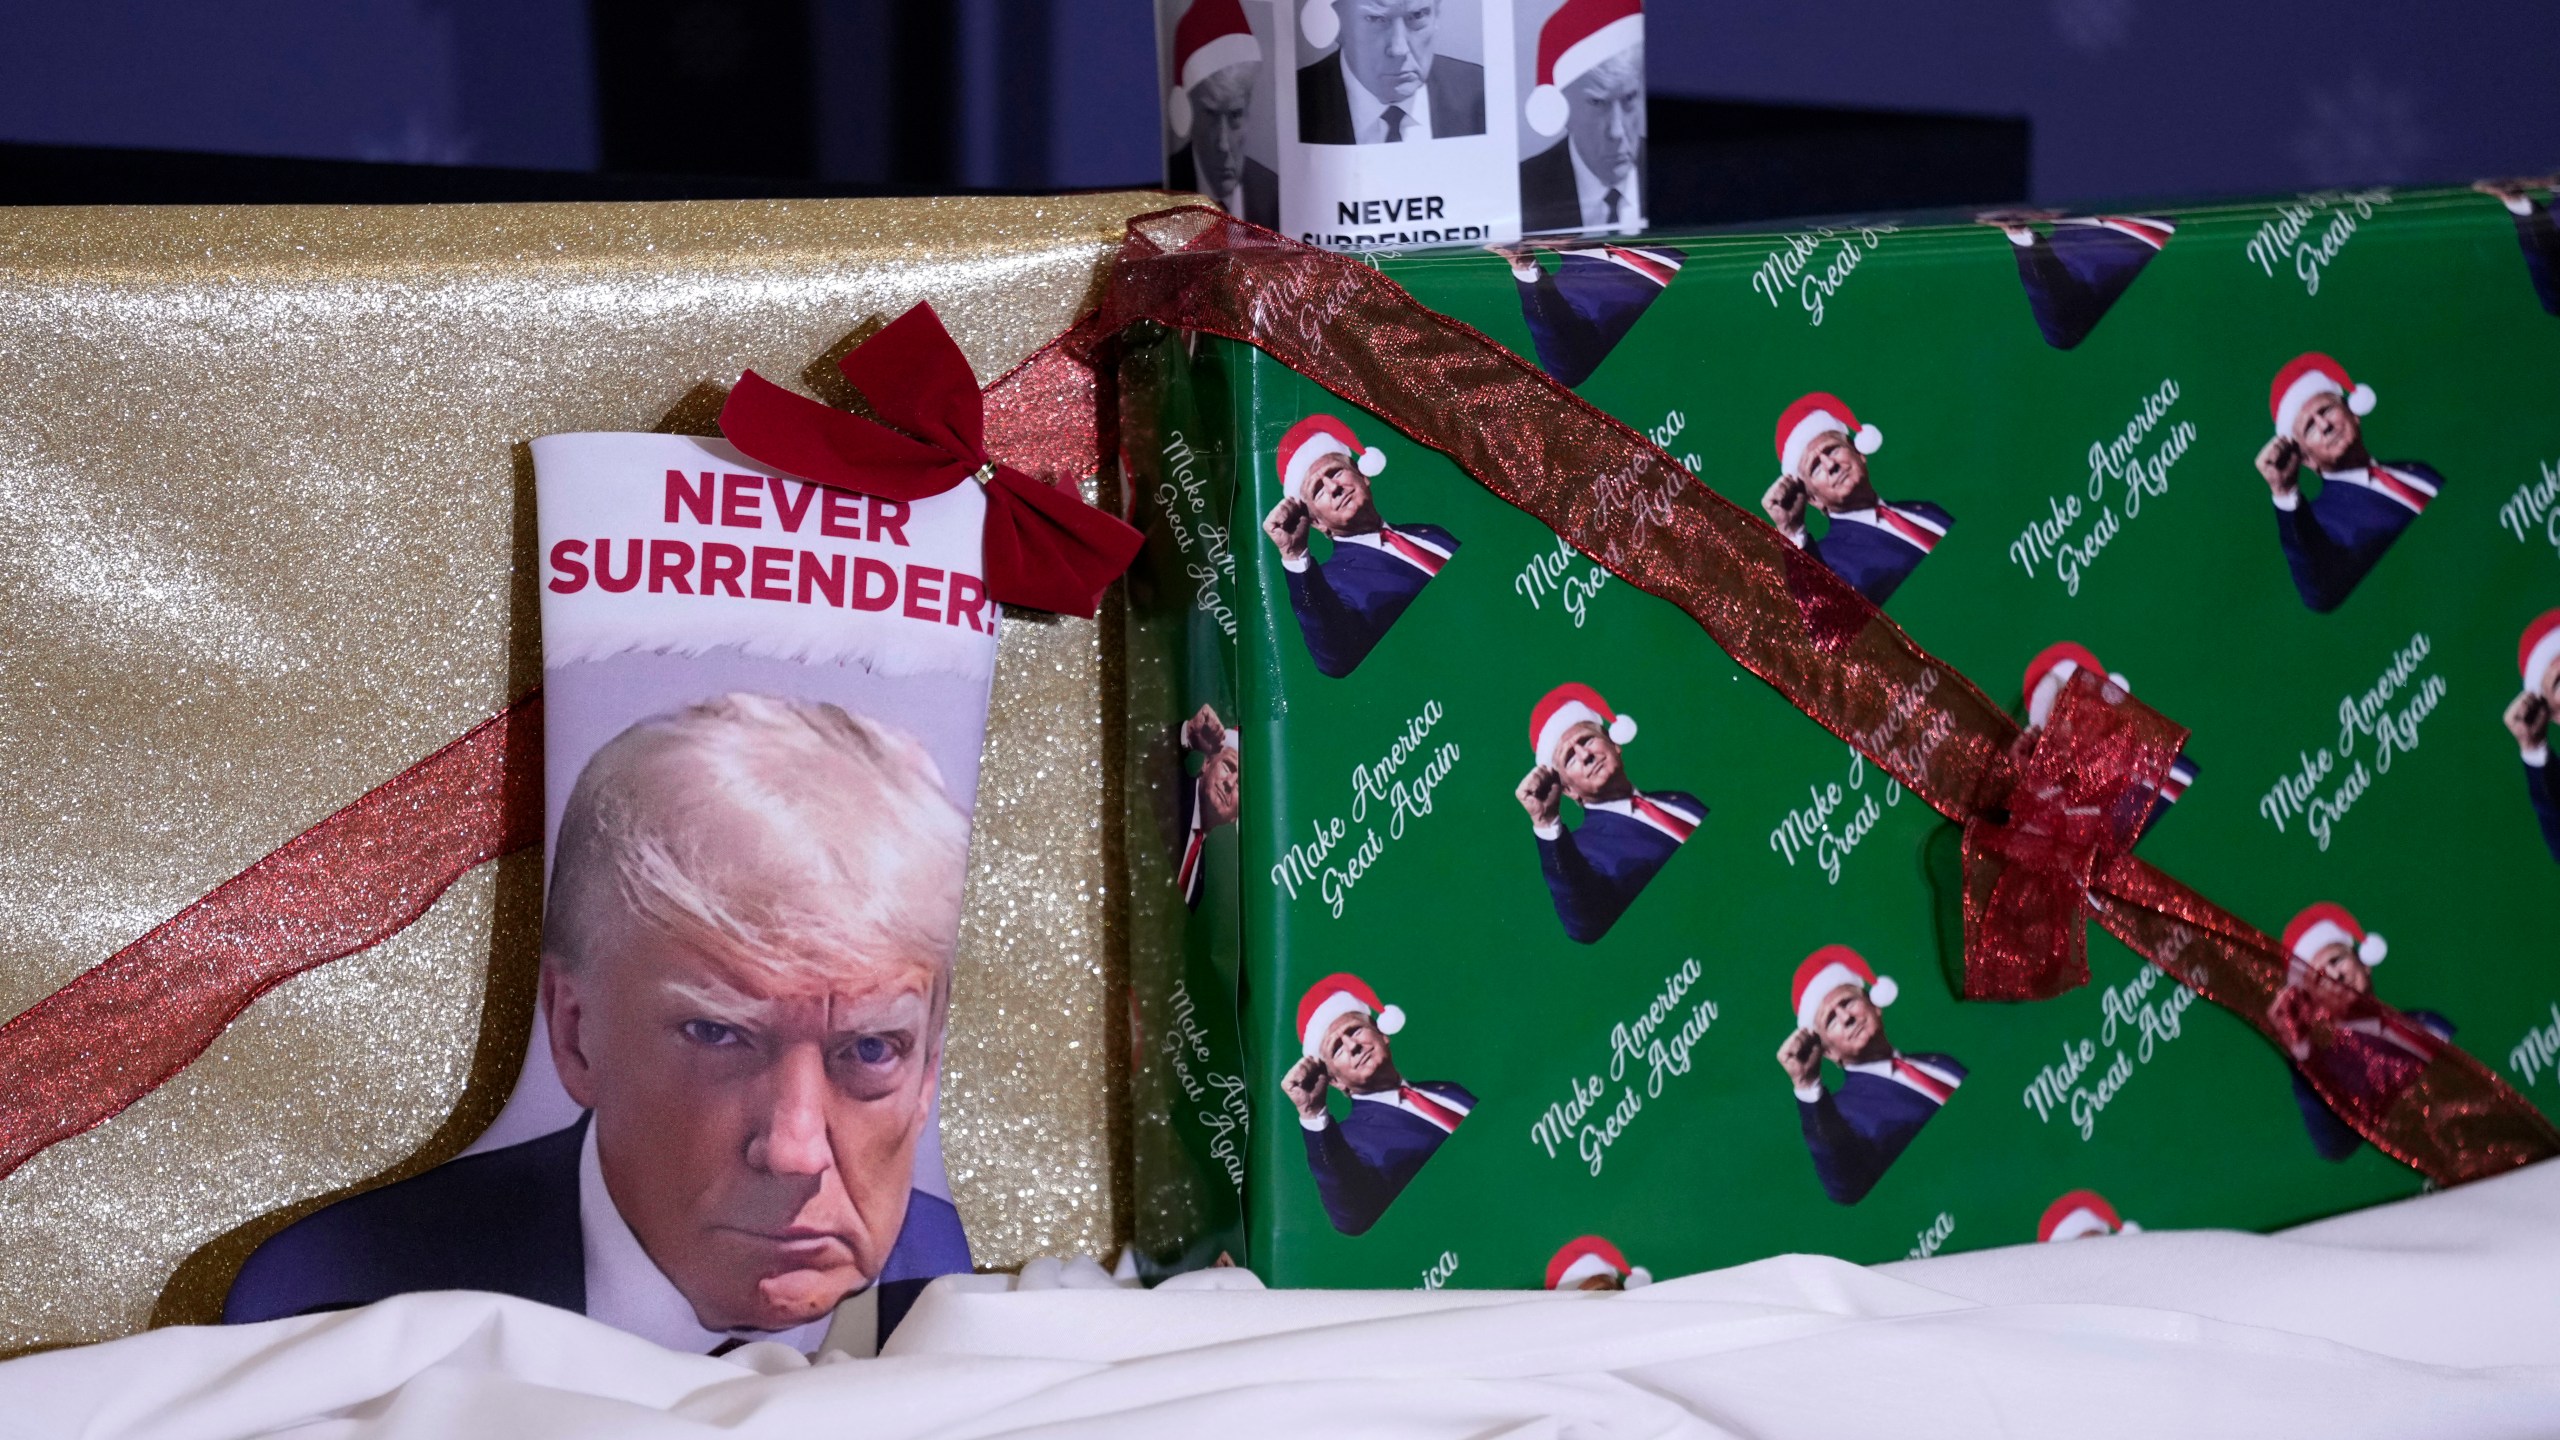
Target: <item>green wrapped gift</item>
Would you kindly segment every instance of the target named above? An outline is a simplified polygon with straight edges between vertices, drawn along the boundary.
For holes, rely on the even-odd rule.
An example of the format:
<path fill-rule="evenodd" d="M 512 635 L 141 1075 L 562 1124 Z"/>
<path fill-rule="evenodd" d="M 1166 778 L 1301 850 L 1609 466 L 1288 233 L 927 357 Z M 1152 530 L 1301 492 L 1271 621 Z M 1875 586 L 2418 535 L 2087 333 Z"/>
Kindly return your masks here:
<path fill-rule="evenodd" d="M 2131 693 L 2193 733 L 2122 819 L 2144 859 L 2277 940 L 2291 968 L 2262 1013 L 2245 1019 L 2093 929 L 2088 986 L 2023 1005 L 1963 1001 L 1963 865 L 1958 827 L 1733 660 L 1683 611 L 1630 585 L 1437 453 L 1243 343 L 1160 331 L 1122 349 L 1122 452 L 1147 549 L 1130 581 L 1128 851 L 1133 915 L 1138 1246 L 1159 1271 L 1232 1260 L 1283 1286 L 1613 1285 L 1804 1250 L 1867 1261 L 2148 1227 L 2269 1228 L 2412 1194 L 2424 1183 L 2322 1098 L 2387 1091 L 2457 1045 L 2538 1106 L 2560 1091 L 2560 975 L 2538 923 L 2560 895 L 2560 789 L 2545 741 L 2560 679 L 2560 248 L 2544 189 L 2364 191 L 2139 214 L 2020 212 L 1370 257 L 1423 305 L 1480 330 L 1663 448 L 2038 731 L 2067 692 Z M 2291 1043 L 2373 995 L 2319 1050 Z"/>

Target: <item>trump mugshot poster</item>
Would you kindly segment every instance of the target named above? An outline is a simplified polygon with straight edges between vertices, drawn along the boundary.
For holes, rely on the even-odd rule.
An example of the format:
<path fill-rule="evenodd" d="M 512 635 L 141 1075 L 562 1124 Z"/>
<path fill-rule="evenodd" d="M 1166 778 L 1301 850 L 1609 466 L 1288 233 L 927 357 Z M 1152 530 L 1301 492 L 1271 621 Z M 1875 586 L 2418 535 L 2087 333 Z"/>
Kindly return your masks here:
<path fill-rule="evenodd" d="M 1642 0 L 1158 0 L 1167 185 L 1203 194 L 1234 215 L 1313 244 L 1336 248 L 1401 248 L 1453 243 L 1509 243 L 1526 233 L 1631 232 L 1643 224 L 1645 107 Z"/>
<path fill-rule="evenodd" d="M 770 1338 L 813 1352 L 848 1301 L 864 1318 L 849 1347 L 863 1354 L 929 1278 L 970 1268 L 969 1245 L 950 1197 L 937 1135 L 939 1076 L 998 617 L 979 574 L 983 491 L 970 485 L 910 504 L 826 489 L 755 465 L 721 440 L 652 434 L 570 434 L 535 440 L 546 721 L 546 874 L 539 1007 L 522 1077 L 496 1124 L 457 1160 L 338 1203 L 283 1231 L 252 1256 L 231 1296 L 232 1319 L 267 1318 L 428 1289 L 483 1288 L 556 1304 L 682 1351 Z"/>
<path fill-rule="evenodd" d="M 2136 814 L 2134 852 L 2273 939 L 2288 967 L 2244 1018 L 2091 927 L 2087 986 L 2024 1005 L 1958 1000 L 1965 929 L 1960 829 L 1731 659 L 1686 613 L 1626 582 L 1391 424 L 1239 341 L 1163 337 L 1123 356 L 1124 456 L 1147 546 L 1130 587 L 1131 753 L 1154 766 L 1128 820 L 1137 1057 L 1139 1249 L 1164 1270 L 1229 1255 L 1277 1285 L 1401 1287 L 1618 1284 L 1804 1251 L 1866 1261 L 2163 1228 L 2275 1228 L 2416 1193 L 2424 1182 L 2330 1108 L 2387 1099 L 2456 1046 L 2545 1113 L 2560 1112 L 2560 982 L 2547 932 L 2560 891 L 2560 419 L 2550 180 L 2435 191 L 2328 191 L 2250 203 L 1864 218 L 1704 239 L 1668 234 L 1374 257 L 1421 305 L 1479 330 L 1663 448 L 1701 485 L 1760 518 L 2033 730 L 2079 674 L 2132 694 L 2192 733 Z M 1666 491 L 1596 474 L 1593 503 L 1659 525 Z M 2326 1052 L 2301 1041 L 2364 996 L 2396 1012 L 2341 1021 Z"/>

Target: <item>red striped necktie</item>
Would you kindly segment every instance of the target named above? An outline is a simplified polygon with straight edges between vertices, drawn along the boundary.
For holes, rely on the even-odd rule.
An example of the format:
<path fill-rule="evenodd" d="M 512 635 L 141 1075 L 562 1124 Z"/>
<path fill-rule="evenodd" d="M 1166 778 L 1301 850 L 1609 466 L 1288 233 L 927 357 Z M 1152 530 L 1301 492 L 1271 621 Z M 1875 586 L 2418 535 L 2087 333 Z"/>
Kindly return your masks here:
<path fill-rule="evenodd" d="M 1426 548 L 1389 526 L 1382 526 L 1379 532 L 1383 543 L 1396 554 L 1419 568 L 1428 576 L 1436 576 L 1447 558 Z"/>
<path fill-rule="evenodd" d="M 2378 464 L 2367 467 L 2367 473 L 2376 486 L 2414 511 L 2423 512 L 2431 498 Z"/>
<path fill-rule="evenodd" d="M 1939 536 L 1880 501 L 1876 507 L 1878 517 L 1899 536 L 1926 552 L 1932 550 Z"/>
<path fill-rule="evenodd" d="M 1896 1077 L 1939 1104 L 1945 1103 L 1952 1093 L 1952 1087 L 1917 1067 L 1898 1054 L 1893 1057 L 1891 1064 Z"/>
<path fill-rule="evenodd" d="M 1398 1097 L 1408 1107 L 1445 1132 L 1454 1132 L 1464 1117 L 1464 1112 L 1452 1109 L 1444 1103 L 1409 1084 L 1399 1084 Z"/>
<path fill-rule="evenodd" d="M 1632 806 L 1638 815 L 1668 833 L 1677 841 L 1683 842 L 1694 833 L 1695 825 L 1683 819 L 1639 793 L 1632 798 Z"/>

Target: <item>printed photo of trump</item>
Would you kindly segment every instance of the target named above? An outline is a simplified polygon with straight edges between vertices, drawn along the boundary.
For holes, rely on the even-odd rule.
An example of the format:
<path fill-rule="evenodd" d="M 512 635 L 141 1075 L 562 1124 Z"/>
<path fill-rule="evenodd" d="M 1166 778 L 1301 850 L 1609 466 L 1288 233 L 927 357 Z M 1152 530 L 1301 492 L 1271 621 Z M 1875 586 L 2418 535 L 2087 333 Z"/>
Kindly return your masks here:
<path fill-rule="evenodd" d="M 1705 819 L 1708 807 L 1694 796 L 1677 790 L 1641 791 L 1628 778 L 1622 748 L 1637 735 L 1634 717 L 1614 710 L 1594 688 L 1572 681 L 1550 690 L 1533 708 L 1529 722 L 1534 764 L 1514 793 L 1531 821 L 1541 867 L 1558 918 L 1569 938 L 1585 945 L 1598 942 Z M 1579 828 L 1565 827 L 1561 804 L 1569 797 L 1583 809 Z"/>
<path fill-rule="evenodd" d="M 1899 992 L 1891 976 L 1879 977 L 1851 947 L 1834 944 L 1817 949 L 1796 968 L 1792 995 L 1797 1025 L 1776 1054 L 1795 1094 L 1804 1139 L 1817 1180 L 1830 1200 L 1845 1206 L 1860 1202 L 1964 1082 L 1967 1068 L 1948 1055 L 1897 1050 L 1885 1030 L 1880 1010 L 1891 1005 Z M 1842 1083 L 1836 1091 L 1824 1084 L 1825 1059 L 1842 1070 Z"/>
<path fill-rule="evenodd" d="M 1646 126 L 1645 50 L 1642 0 L 1564 0 L 1538 26 L 1533 83 L 1522 112 L 1528 129 L 1541 140 L 1555 140 L 1519 162 L 1520 202 L 1523 232 L 1582 231 L 1630 233 L 1642 227 Z"/>
<path fill-rule="evenodd" d="M 2533 294 L 2546 313 L 2560 317 L 2560 217 L 2554 217 L 2552 206 L 2560 196 L 2560 174 L 2479 181 L 2472 188 L 2499 201 L 2512 219 Z"/>
<path fill-rule="evenodd" d="M 2349 1106 L 2377 1119 L 2443 1050 L 2456 1029 L 2446 1017 L 2424 1009 L 2395 1014 L 2381 1006 L 2374 997 L 2371 972 L 2389 953 L 2383 936 L 2367 931 L 2344 907 L 2323 901 L 2299 911 L 2283 933 L 2282 946 L 2290 958 L 2287 983 L 2270 1002 L 2267 1019 L 2293 1064 L 2293 1092 L 2312 1146 L 2323 1159 L 2343 1162 L 2364 1145 L 2363 1137 L 2321 1097 L 2306 1072 L 2317 1071 Z M 2328 1025 L 2328 1043 L 2314 1045 L 2316 1027 Z"/>
<path fill-rule="evenodd" d="M 1229 214 L 1274 229 L 1279 223 L 1279 185 L 1274 169 L 1246 152 L 1266 55 L 1239 0 L 1193 0 L 1173 27 L 1172 66 L 1174 79 L 1166 100 L 1166 123 L 1177 146 L 1167 160 L 1167 188 L 1205 193 Z"/>
<path fill-rule="evenodd" d="M 1475 1097 L 1462 1086 L 1446 1081 L 1408 1081 L 1397 1068 L 1389 1041 L 1405 1027 L 1401 1007 L 1381 1004 L 1374 990 L 1359 977 L 1345 973 L 1326 976 L 1304 992 L 1297 1014 L 1303 1054 L 1283 1078 L 1283 1090 L 1299 1115 L 1309 1169 L 1328 1220 L 1342 1235 L 1359 1236 L 1371 1229 L 1475 1106 Z M 1339 1117 L 1329 1108 L 1328 1094 L 1338 1088 L 1351 1102 Z"/>
<path fill-rule="evenodd" d="M 1977 223 L 1999 227 L 2011 242 L 2020 280 L 2039 330 L 2050 347 L 2066 351 L 2080 345 L 2175 234 L 2175 222 L 2165 217 L 2118 215 L 2072 216 L 2049 210 L 2002 210 L 1977 215 Z"/>
<path fill-rule="evenodd" d="M 2427 464 L 2412 460 L 2376 461 L 2367 449 L 2363 423 L 2378 401 L 2372 386 L 2353 381 L 2339 362 L 2324 354 L 2306 351 L 2278 370 L 2268 397 L 2276 435 L 2257 453 L 2256 468 L 2272 494 L 2278 539 L 2300 598 L 2315 614 L 2335 611 L 2396 541 L 2437 497 L 2444 479 Z M 2321 480 L 2317 494 L 2306 494 L 2303 482 L 2306 469 Z"/>
<path fill-rule="evenodd" d="M 2540 614 L 2524 631 L 2519 646 L 2519 667 L 2523 688 L 2507 706 L 2502 721 L 2519 746 L 2529 802 L 2547 849 L 2555 861 L 2560 861 L 2560 782 L 2550 761 L 2549 739 L 2554 713 L 2560 713 L 2560 608 Z"/>
<path fill-rule="evenodd" d="M 1300 142 L 1332 145 L 1408 143 L 1486 134 L 1484 66 L 1448 52 L 1456 49 L 1482 54 L 1480 0 L 1305 0 L 1299 11 L 1301 53 L 1324 52 L 1296 72 Z"/>
<path fill-rule="evenodd" d="M 1380 515 L 1371 483 L 1386 467 L 1382 451 L 1362 445 L 1347 423 L 1332 415 L 1316 414 L 1298 421 L 1284 434 L 1275 451 L 1283 497 L 1264 518 L 1262 529 L 1279 554 L 1293 614 L 1317 671 L 1339 679 L 1355 670 L 1454 555 L 1460 540 L 1438 526 L 1418 523 L 1390 524 Z M 1310 532 L 1324 534 L 1331 546 L 1331 555 L 1319 563 L 1310 552 Z"/>
<path fill-rule="evenodd" d="M 1182 742 L 1185 753 L 1199 756 L 1199 770 L 1178 787 L 1178 800 L 1175 880 L 1187 907 L 1197 910 L 1205 888 L 1205 848 L 1210 832 L 1235 823 L 1240 812 L 1240 753 L 1238 732 L 1224 723 L 1212 706 L 1205 704 L 1183 727 Z"/>
<path fill-rule="evenodd" d="M 2107 671 L 2093 652 L 2075 642 L 2063 641 L 2048 647 L 2029 662 L 2022 679 L 2027 733 L 2041 732 L 2063 687 L 2075 675 L 2084 671 L 2099 677 L 2119 691 L 2130 694 L 2132 685 L 2124 675 Z M 2173 760 L 2168 774 L 2154 796 L 2135 835 L 2144 834 L 2173 806 L 2199 774 L 2199 766 L 2182 750 Z"/>
<path fill-rule="evenodd" d="M 1511 269 L 1539 367 L 1570 388 L 1586 382 L 1677 277 L 1688 256 L 1677 247 L 1621 245 L 1603 243 L 1541 241 L 1490 247 Z M 1540 250 L 1551 252 L 1556 260 L 1552 269 L 1539 264 Z"/>
<path fill-rule="evenodd" d="M 2081 1189 L 2065 1193 L 2050 1204 L 2040 1219 L 2037 1238 L 2039 1243 L 2057 1243 L 2086 1238 L 2139 1233 L 2142 1227 L 2134 1222 L 2121 1219 L 2109 1201 L 2095 1191 Z"/>
<path fill-rule="evenodd" d="M 931 755 L 908 733 L 830 704 L 741 690 L 666 710 L 620 729 L 584 762 L 558 821 L 546 901 L 541 978 L 544 1047 L 579 1116 L 565 1127 L 336 1202 L 279 1233 L 252 1254 L 227 1298 L 226 1320 L 244 1322 L 342 1308 L 414 1291 L 479 1288 L 568 1308 L 675 1349 L 714 1353 L 754 1338 L 815 1350 L 840 1302 L 867 1295 L 884 1332 L 932 1276 L 970 1269 L 970 1250 L 953 1204 L 918 1187 L 919 1147 L 930 1147 L 970 829 Z"/>
<path fill-rule="evenodd" d="M 1924 500 L 1882 501 L 1869 479 L 1869 458 L 1880 450 L 1884 437 L 1875 425 L 1861 423 L 1843 400 L 1827 392 L 1812 392 L 1791 403 L 1778 419 L 1774 440 L 1782 472 L 1762 497 L 1762 508 L 1774 527 L 1791 543 L 1803 549 L 1878 607 L 1882 607 L 1938 545 L 1954 522 L 1946 510 Z M 1827 532 L 1817 539 L 1808 532 L 1808 509 L 1827 516 Z"/>
<path fill-rule="evenodd" d="M 1650 1285 L 1653 1277 L 1644 1266 L 1630 1264 L 1617 1246 L 1601 1236 L 1585 1235 L 1568 1242 L 1552 1256 L 1545 1270 L 1545 1289 L 1552 1291 L 1620 1292 Z"/>

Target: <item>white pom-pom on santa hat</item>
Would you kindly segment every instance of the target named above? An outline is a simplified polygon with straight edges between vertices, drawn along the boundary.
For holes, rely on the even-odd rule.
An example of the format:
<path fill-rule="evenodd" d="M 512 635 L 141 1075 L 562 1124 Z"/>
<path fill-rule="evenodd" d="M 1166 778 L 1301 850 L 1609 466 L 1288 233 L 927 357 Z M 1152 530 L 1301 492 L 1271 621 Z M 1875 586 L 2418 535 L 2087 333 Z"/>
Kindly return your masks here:
<path fill-rule="evenodd" d="M 1339 18 L 1334 6 L 1334 0 L 1306 0 L 1299 12 L 1301 34 L 1308 45 L 1318 50 L 1333 46 L 1339 34 Z"/>
<path fill-rule="evenodd" d="M 1643 42 L 1642 0 L 1566 0 L 1540 27 L 1535 86 L 1524 107 L 1524 118 L 1535 132 L 1545 137 L 1560 134 L 1569 120 L 1569 105 L 1561 91 L 1601 63 Z"/>
<path fill-rule="evenodd" d="M 1399 1005 L 1387 1004 L 1375 1015 L 1375 1023 L 1381 1033 L 1390 1036 L 1400 1033 L 1406 1023 L 1406 1015 Z"/>
<path fill-rule="evenodd" d="M 1188 90 L 1216 73 L 1240 65 L 1258 64 L 1262 53 L 1237 0 L 1195 0 L 1175 24 L 1172 57 L 1174 83 L 1166 98 L 1167 125 L 1176 137 L 1188 141 L 1194 121 Z"/>
<path fill-rule="evenodd" d="M 1637 725 L 1633 716 L 1615 712 L 1594 688 L 1577 682 L 1568 682 L 1552 689 L 1534 705 L 1529 726 L 1535 764 L 1552 768 L 1563 737 L 1577 725 L 1588 723 L 1601 727 L 1614 743 L 1624 746 L 1637 736 Z"/>
<path fill-rule="evenodd" d="M 1386 461 L 1383 451 L 1373 446 L 1362 449 L 1357 462 L 1357 469 L 1365 476 L 1374 477 L 1382 472 Z"/>
<path fill-rule="evenodd" d="M 1853 437 L 1854 448 L 1862 455 L 1873 455 L 1880 450 L 1882 442 L 1881 431 L 1873 424 L 1861 424 Z"/>

